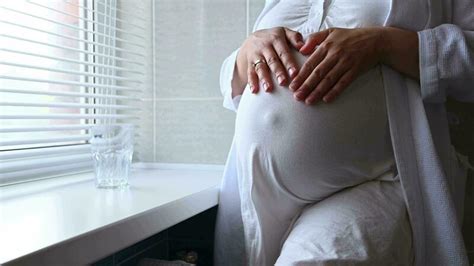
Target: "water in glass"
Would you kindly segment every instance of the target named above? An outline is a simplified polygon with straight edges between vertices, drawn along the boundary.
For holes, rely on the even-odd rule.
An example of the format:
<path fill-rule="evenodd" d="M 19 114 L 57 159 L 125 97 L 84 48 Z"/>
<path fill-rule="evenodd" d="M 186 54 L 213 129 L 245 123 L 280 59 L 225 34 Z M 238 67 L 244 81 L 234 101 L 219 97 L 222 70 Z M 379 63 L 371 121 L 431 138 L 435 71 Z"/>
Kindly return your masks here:
<path fill-rule="evenodd" d="M 96 186 L 100 188 L 120 188 L 128 186 L 128 179 L 133 153 L 133 138 L 134 134 L 132 125 L 99 125 L 91 128 L 91 137 L 90 141 L 93 159 L 96 182 Z"/>

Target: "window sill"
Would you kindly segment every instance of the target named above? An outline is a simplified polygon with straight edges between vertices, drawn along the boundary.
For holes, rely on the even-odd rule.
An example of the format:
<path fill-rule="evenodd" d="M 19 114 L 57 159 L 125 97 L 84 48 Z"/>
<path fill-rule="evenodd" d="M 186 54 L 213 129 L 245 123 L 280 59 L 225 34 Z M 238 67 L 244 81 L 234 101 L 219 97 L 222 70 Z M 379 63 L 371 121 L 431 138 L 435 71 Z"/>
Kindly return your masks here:
<path fill-rule="evenodd" d="M 99 259 L 159 232 L 216 205 L 217 205 L 219 185 L 222 175 L 222 166 L 199 166 L 147 165 L 141 164 L 133 168 L 130 179 L 130 188 L 123 190 L 110 190 L 96 189 L 93 184 L 92 173 L 81 174 L 71 177 L 63 177 L 9 186 L 0 188 L 0 251 L 0 264 L 69 265 L 89 264 Z"/>

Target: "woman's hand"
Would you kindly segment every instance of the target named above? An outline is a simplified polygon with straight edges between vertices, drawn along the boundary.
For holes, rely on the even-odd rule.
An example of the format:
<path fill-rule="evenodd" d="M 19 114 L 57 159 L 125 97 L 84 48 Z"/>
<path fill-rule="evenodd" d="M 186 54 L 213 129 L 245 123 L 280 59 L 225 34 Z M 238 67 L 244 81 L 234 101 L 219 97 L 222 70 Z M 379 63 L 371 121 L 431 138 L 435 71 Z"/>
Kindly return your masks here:
<path fill-rule="evenodd" d="M 299 50 L 304 44 L 301 34 L 286 28 L 280 27 L 275 28 L 256 31 L 247 38 L 242 45 L 238 54 L 237 59 L 236 71 L 239 78 L 238 81 L 241 84 L 236 84 L 236 88 L 243 88 L 245 83 L 248 83 L 252 92 L 255 93 L 261 88 L 268 92 L 272 91 L 273 87 L 271 74 L 273 73 L 276 77 L 276 79 L 280 85 L 286 84 L 289 80 L 297 75 L 298 69 L 296 62 L 290 53 L 291 46 Z"/>
<path fill-rule="evenodd" d="M 418 40 L 417 33 L 400 29 L 387 27 L 373 27 L 369 28 L 345 29 L 333 28 L 310 35 L 300 52 L 306 55 L 311 55 L 302 67 L 300 72 L 290 84 L 290 88 L 294 93 L 295 98 L 309 104 L 316 103 L 322 99 L 326 102 L 331 102 L 360 75 L 377 64 L 382 63 L 390 66 L 401 73 L 415 78 L 419 78 L 418 47 Z"/>
<path fill-rule="evenodd" d="M 306 55 L 310 55 L 305 63 L 302 67 L 300 72 L 290 84 L 290 88 L 294 93 L 294 97 L 298 100 L 305 101 L 306 104 L 312 104 L 317 102 L 322 99 L 326 102 L 330 102 L 355 80 L 357 76 L 371 68 L 379 62 L 381 57 L 381 28 L 370 28 L 342 29 L 334 28 L 309 35 L 305 44 L 299 51 Z"/>

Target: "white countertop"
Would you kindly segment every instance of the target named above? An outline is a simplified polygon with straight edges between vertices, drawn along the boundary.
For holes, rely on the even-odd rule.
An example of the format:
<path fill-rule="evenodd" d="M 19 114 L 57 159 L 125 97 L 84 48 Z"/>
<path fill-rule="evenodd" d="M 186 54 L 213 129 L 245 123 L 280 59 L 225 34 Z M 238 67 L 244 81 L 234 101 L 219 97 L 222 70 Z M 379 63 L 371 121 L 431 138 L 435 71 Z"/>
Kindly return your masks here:
<path fill-rule="evenodd" d="M 88 264 L 163 230 L 216 205 L 218 198 L 218 188 L 222 175 L 221 167 L 194 169 L 134 169 L 131 174 L 129 188 L 124 190 L 96 189 L 91 178 L 92 173 L 57 178 L 9 186 L 0 188 L 0 264 L 9 263 L 13 264 L 72 265 Z"/>

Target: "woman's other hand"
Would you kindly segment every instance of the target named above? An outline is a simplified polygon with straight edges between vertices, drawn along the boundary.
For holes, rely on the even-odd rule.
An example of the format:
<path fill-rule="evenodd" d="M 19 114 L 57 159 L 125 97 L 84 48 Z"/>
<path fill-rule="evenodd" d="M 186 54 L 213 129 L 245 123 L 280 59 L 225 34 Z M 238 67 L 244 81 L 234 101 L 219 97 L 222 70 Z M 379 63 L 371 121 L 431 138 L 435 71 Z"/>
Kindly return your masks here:
<path fill-rule="evenodd" d="M 326 103 L 333 100 L 361 74 L 374 66 L 380 61 L 381 53 L 381 28 L 373 28 L 344 29 L 334 28 L 311 34 L 300 51 L 303 55 L 310 55 L 298 74 L 290 84 L 290 88 L 294 93 L 294 97 L 298 100 L 305 101 L 306 104 L 313 104 L 323 99 Z"/>
<path fill-rule="evenodd" d="M 296 62 L 289 52 L 293 47 L 298 50 L 304 46 L 303 38 L 300 33 L 283 27 L 275 27 L 277 28 L 266 29 L 257 31 L 252 34 L 245 40 L 240 49 L 237 58 L 236 70 L 241 84 L 235 87 L 244 87 L 243 84 L 248 83 L 252 92 L 257 93 L 261 88 L 267 92 L 271 92 L 273 87 L 271 74 L 275 75 L 276 79 L 280 85 L 288 84 L 289 80 L 295 77 L 299 71 Z"/>
<path fill-rule="evenodd" d="M 321 100 L 331 102 L 360 75 L 377 64 L 382 63 L 390 66 L 401 73 L 414 78 L 419 78 L 418 45 L 418 33 L 391 27 L 371 27 L 369 28 L 345 29 L 333 28 L 310 35 L 304 45 L 300 50 L 301 54 L 310 55 L 298 74 L 290 84 L 290 88 L 294 93 L 295 98 L 308 104 L 313 104 Z"/>

